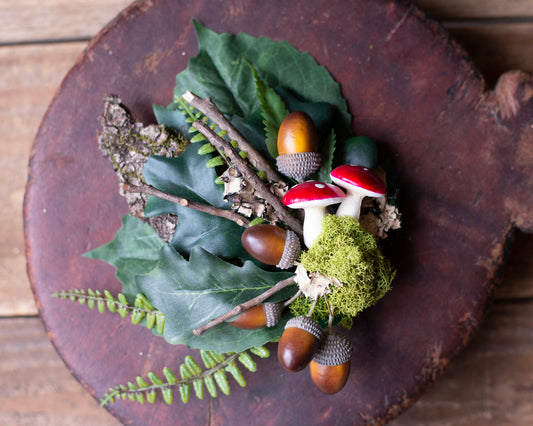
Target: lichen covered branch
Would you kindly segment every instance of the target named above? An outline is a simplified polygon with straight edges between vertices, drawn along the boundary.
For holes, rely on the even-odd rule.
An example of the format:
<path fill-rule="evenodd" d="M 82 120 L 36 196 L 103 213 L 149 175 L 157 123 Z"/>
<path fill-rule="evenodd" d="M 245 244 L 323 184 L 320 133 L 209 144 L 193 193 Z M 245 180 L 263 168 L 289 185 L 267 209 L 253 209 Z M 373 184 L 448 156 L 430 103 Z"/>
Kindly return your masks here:
<path fill-rule="evenodd" d="M 197 202 L 163 192 L 152 186 L 142 183 L 137 184 L 139 185 L 131 185 L 126 183 L 122 185 L 122 191 L 129 193 L 137 193 L 156 196 L 157 197 L 180 205 L 192 209 L 230 220 L 243 227 L 248 227 L 250 222 L 242 216 L 234 211 L 222 209 L 209 205 Z"/>
<path fill-rule="evenodd" d="M 204 114 L 221 128 L 227 132 L 229 138 L 236 141 L 240 150 L 246 152 L 247 157 L 252 165 L 258 170 L 265 172 L 267 180 L 274 182 L 282 181 L 281 177 L 261 155 L 241 134 L 218 109 L 214 103 L 209 98 L 203 99 L 188 90 L 183 96 L 184 100 Z"/>
<path fill-rule="evenodd" d="M 302 225 L 298 219 L 293 216 L 288 209 L 275 194 L 273 194 L 265 183 L 250 166 L 239 154 L 236 150 L 230 143 L 219 136 L 205 123 L 201 121 L 195 121 L 192 125 L 204 135 L 213 146 L 223 151 L 230 160 L 234 166 L 254 188 L 258 194 L 274 207 L 280 218 L 301 238 L 303 234 Z"/>

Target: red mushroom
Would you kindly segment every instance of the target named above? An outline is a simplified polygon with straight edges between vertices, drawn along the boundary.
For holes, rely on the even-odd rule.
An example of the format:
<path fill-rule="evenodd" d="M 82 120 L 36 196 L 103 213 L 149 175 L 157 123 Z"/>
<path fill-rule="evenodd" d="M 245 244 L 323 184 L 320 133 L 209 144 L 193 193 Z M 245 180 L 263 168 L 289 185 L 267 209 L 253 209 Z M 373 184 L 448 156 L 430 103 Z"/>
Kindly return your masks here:
<path fill-rule="evenodd" d="M 293 209 L 302 208 L 305 212 L 303 227 L 303 236 L 304 242 L 307 247 L 311 246 L 321 232 L 321 223 L 326 214 L 326 206 L 339 203 L 345 198 L 344 192 L 339 188 L 333 185 L 317 181 L 308 181 L 297 185 L 290 189 L 285 195 L 282 200 L 284 204 Z"/>
<path fill-rule="evenodd" d="M 343 165 L 334 169 L 330 175 L 333 182 L 345 189 L 347 193 L 345 198 L 337 210 L 337 216 L 349 215 L 359 219 L 361 203 L 364 197 L 373 197 L 378 198 L 386 195 L 386 186 L 376 172 L 366 167 L 357 165 Z"/>

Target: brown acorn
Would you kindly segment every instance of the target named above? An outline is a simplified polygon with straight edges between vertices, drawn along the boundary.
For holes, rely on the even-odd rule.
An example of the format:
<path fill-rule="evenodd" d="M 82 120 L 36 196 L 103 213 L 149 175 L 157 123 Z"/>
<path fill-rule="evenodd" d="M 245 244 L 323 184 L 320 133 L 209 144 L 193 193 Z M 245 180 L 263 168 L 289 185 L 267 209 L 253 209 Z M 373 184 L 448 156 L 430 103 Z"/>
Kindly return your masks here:
<path fill-rule="evenodd" d="M 263 303 L 265 304 L 256 305 L 245 311 L 235 319 L 227 322 L 231 325 L 237 328 L 244 329 L 256 329 L 264 327 L 273 327 L 279 321 L 283 307 L 281 303 Z"/>
<path fill-rule="evenodd" d="M 322 331 L 318 324 L 312 318 L 305 316 L 298 316 L 300 317 L 291 318 L 287 323 L 278 345 L 278 359 L 283 368 L 289 371 L 294 372 L 300 371 L 306 367 L 312 359 L 314 354 L 318 348 L 322 335 Z"/>
<path fill-rule="evenodd" d="M 290 230 L 286 230 L 274 225 L 263 224 L 261 225 L 255 225 L 248 228 L 244 231 L 241 237 L 241 241 L 245 250 L 253 257 L 263 263 L 270 265 L 274 265 L 281 269 L 287 269 L 293 266 L 301 251 L 300 241 L 295 233 Z"/>
<path fill-rule="evenodd" d="M 307 176 L 319 169 L 321 161 L 320 155 L 318 152 L 318 132 L 314 123 L 311 118 L 307 113 L 300 111 L 295 111 L 288 114 L 282 122 L 279 129 L 277 142 L 278 156 L 276 159 L 278 170 L 285 175 L 295 179 L 300 183 Z"/>
<path fill-rule="evenodd" d="M 350 358 L 353 351 L 353 346 L 347 337 L 341 334 L 333 332 L 328 332 L 323 339 L 310 364 L 310 372 L 313 383 L 325 394 L 333 394 L 339 392 L 345 385 L 349 376 L 350 368 Z"/>

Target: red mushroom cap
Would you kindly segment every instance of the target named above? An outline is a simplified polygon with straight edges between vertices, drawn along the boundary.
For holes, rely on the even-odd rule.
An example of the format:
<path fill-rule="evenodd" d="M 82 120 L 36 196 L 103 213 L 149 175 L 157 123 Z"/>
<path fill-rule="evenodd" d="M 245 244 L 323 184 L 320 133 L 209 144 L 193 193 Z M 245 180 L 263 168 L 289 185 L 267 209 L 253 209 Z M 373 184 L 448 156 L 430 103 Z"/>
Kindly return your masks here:
<path fill-rule="evenodd" d="M 291 188 L 284 196 L 282 202 L 290 208 L 303 208 L 315 206 L 325 206 L 341 202 L 346 196 L 344 192 L 339 188 L 337 186 L 315 180 L 301 183 Z"/>
<path fill-rule="evenodd" d="M 366 167 L 358 165 L 343 165 L 333 169 L 330 175 L 333 182 L 341 186 L 345 187 L 349 185 L 356 187 L 368 192 L 368 195 L 378 197 L 386 194 L 386 186 L 376 172 Z"/>

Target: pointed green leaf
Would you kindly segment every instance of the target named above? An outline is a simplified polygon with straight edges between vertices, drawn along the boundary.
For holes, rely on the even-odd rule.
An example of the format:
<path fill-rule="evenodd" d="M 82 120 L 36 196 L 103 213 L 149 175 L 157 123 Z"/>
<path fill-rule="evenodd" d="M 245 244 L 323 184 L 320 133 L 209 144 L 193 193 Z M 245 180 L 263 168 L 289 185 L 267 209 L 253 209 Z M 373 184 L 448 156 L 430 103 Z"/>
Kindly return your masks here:
<path fill-rule="evenodd" d="M 114 240 L 107 244 L 85 254 L 86 257 L 103 260 L 117 268 L 116 275 L 123 285 L 123 292 L 133 304 L 134 297 L 139 293 L 135 283 L 135 276 L 148 272 L 157 264 L 157 260 L 159 256 L 159 250 L 163 243 L 154 230 L 147 224 L 145 224 L 139 219 L 127 215 L 122 218 L 122 226 L 115 236 Z"/>
<path fill-rule="evenodd" d="M 163 372 L 164 375 L 167 381 L 167 383 L 171 384 L 175 384 L 178 380 L 174 373 L 168 367 L 164 367 Z"/>
<path fill-rule="evenodd" d="M 279 281 L 292 276 L 291 272 L 266 272 L 251 262 L 245 262 L 243 266 L 236 266 L 221 259 L 198 247 L 192 250 L 189 260 L 185 259 L 170 246 L 165 246 L 161 251 L 161 257 L 157 268 L 150 274 L 138 277 L 138 286 L 157 309 L 165 315 L 164 337 L 171 344 L 185 344 L 193 348 L 200 348 L 225 353 L 232 351 L 241 351 L 254 346 L 259 346 L 280 337 L 287 318 L 283 317 L 281 321 L 274 327 L 251 330 L 239 329 L 224 323 L 207 331 L 201 336 L 196 336 L 191 332 L 211 319 L 229 311 L 237 304 L 242 303 L 264 292 Z M 294 294 L 297 286 L 290 286 L 268 300 L 274 302 L 284 300 Z"/>
<path fill-rule="evenodd" d="M 289 112 L 280 96 L 270 87 L 268 87 L 250 63 L 256 87 L 258 97 L 263 118 L 263 122 L 265 127 L 266 140 L 265 142 L 271 156 L 275 159 L 278 155 L 277 144 L 277 138 L 280 125 Z"/>
<path fill-rule="evenodd" d="M 224 370 L 216 370 L 214 374 L 214 378 L 217 384 L 221 390 L 225 395 L 229 395 L 230 393 L 230 389 L 226 374 Z"/>
<path fill-rule="evenodd" d="M 162 388 L 162 390 L 161 390 L 164 401 L 169 405 L 171 405 L 173 401 L 173 392 L 172 388 L 168 387 L 166 388 Z"/>
<path fill-rule="evenodd" d="M 177 228 L 173 237 L 172 244 L 180 254 L 187 256 L 193 247 L 199 246 L 217 256 L 228 258 L 250 259 L 239 240 L 244 229 L 232 221 L 184 207 L 177 204 L 154 197 L 149 197 L 144 213 L 148 217 L 169 213 L 175 214 L 179 217 Z M 159 157 L 150 157 L 143 170 L 144 177 L 149 184 L 167 193 L 220 208 L 228 209 L 232 206 L 224 200 L 222 187 L 214 184 L 217 175 L 215 171 L 207 168 L 207 164 L 210 160 L 208 156 L 202 156 L 198 155 L 194 146 L 190 146 L 179 157 L 170 159 Z"/>
<path fill-rule="evenodd" d="M 231 362 L 226 368 L 227 372 L 228 371 L 241 387 L 245 387 L 246 386 L 246 382 L 242 373 L 237 366 L 235 362 Z"/>
<path fill-rule="evenodd" d="M 287 42 L 277 42 L 265 37 L 258 38 L 242 33 L 236 35 L 218 34 L 195 21 L 194 24 L 199 44 L 199 54 L 190 60 L 187 68 L 176 77 L 175 97 L 180 97 L 187 89 L 202 97 L 209 96 L 222 112 L 228 116 L 239 115 L 244 118 L 259 107 L 254 85 L 252 73 L 245 60 L 252 64 L 268 86 L 272 87 L 283 86 L 297 94 L 306 102 L 326 102 L 332 105 L 342 113 L 342 119 L 349 128 L 351 119 L 347 111 L 347 106 L 339 87 L 326 69 L 318 64 L 308 53 L 301 52 Z"/>
<path fill-rule="evenodd" d="M 205 386 L 211 396 L 211 397 L 216 398 L 218 394 L 217 388 L 215 384 L 215 382 L 212 376 L 205 376 L 204 379 Z"/>
<path fill-rule="evenodd" d="M 321 166 L 317 173 L 317 180 L 324 182 L 331 183 L 331 178 L 330 174 L 332 170 L 332 165 L 333 163 L 336 144 L 336 135 L 334 130 L 332 129 L 328 137 L 322 142 L 321 149 Z"/>
<path fill-rule="evenodd" d="M 202 398 L 203 400 L 204 392 L 204 381 L 201 379 L 197 379 L 192 382 L 193 384 L 193 388 L 195 392 L 196 397 L 201 400 Z"/>

